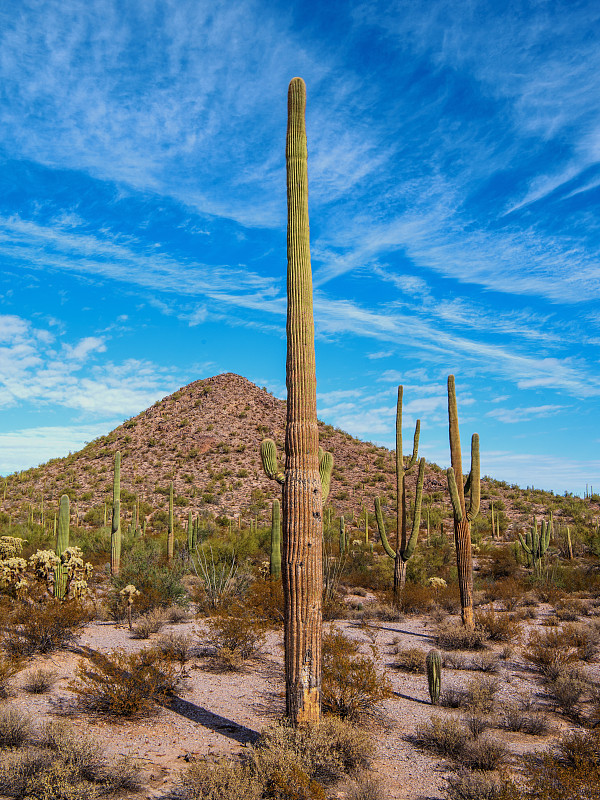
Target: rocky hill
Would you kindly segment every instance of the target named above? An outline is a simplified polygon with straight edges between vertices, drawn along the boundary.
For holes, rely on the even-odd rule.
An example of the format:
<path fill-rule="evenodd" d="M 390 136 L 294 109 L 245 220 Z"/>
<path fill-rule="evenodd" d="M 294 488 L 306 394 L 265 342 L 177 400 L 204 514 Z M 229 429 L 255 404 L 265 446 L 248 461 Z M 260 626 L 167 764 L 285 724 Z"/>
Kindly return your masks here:
<path fill-rule="evenodd" d="M 120 450 L 122 457 L 121 477 L 122 503 L 125 520 L 139 498 L 142 516 L 158 520 L 168 507 L 168 484 L 174 483 L 176 514 L 180 521 L 187 519 L 188 512 L 208 516 L 268 520 L 271 499 L 277 495 L 277 486 L 264 476 L 259 455 L 260 442 L 266 435 L 274 439 L 283 454 L 286 404 L 242 377 L 229 373 L 190 383 L 70 456 L 7 477 L 3 514 L 24 521 L 33 513 L 36 522 L 41 518 L 42 496 L 47 519 L 53 515 L 60 494 L 69 493 L 79 523 L 102 524 L 105 505 L 110 509 L 115 451 Z M 344 514 L 348 521 L 358 521 L 365 504 L 373 515 L 373 498 L 380 495 L 383 505 L 392 511 L 395 500 L 394 454 L 390 450 L 357 440 L 341 430 L 319 422 L 320 444 L 334 455 L 335 462 L 329 502 L 336 514 Z M 481 524 L 487 524 L 491 499 L 501 513 L 503 529 L 509 533 L 524 528 L 531 513 L 545 514 L 557 499 L 545 492 L 528 492 L 493 481 L 482 482 Z M 432 524 L 451 520 L 445 475 L 437 465 L 428 465 L 425 481 L 425 510 L 429 505 Z M 598 515 L 598 504 L 588 504 L 592 515 Z M 408 483 L 413 491 L 416 469 Z"/>

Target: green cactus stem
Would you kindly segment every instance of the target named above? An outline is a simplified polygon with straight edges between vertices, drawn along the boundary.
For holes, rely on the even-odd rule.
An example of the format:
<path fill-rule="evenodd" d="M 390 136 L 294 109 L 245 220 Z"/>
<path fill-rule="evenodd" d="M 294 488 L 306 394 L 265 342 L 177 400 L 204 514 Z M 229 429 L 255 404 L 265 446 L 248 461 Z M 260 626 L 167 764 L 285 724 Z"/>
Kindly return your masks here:
<path fill-rule="evenodd" d="M 567 550 L 568 558 L 569 560 L 573 560 L 573 553 L 572 544 L 569 525 L 566 528 L 566 534 Z"/>
<path fill-rule="evenodd" d="M 281 577 L 281 536 L 280 513 L 280 503 L 278 499 L 274 499 L 272 505 L 271 547 L 270 554 L 270 577 L 278 581 Z"/>
<path fill-rule="evenodd" d="M 528 556 L 528 560 L 532 568 L 534 575 L 541 578 L 542 570 L 542 560 L 548 548 L 552 530 L 552 513 L 547 525 L 543 519 L 541 522 L 541 529 L 539 533 L 537 523 L 535 516 L 533 517 L 531 531 L 527 533 L 524 540 L 520 532 L 518 535 L 519 541 L 523 549 Z"/>
<path fill-rule="evenodd" d="M 426 657 L 426 665 L 429 693 L 432 705 L 438 705 L 440 696 L 441 686 L 442 661 L 440 652 L 435 649 L 431 649 Z"/>
<path fill-rule="evenodd" d="M 346 537 L 345 522 L 343 514 L 339 521 L 339 552 L 341 557 L 345 553 L 347 548 Z"/>
<path fill-rule="evenodd" d="M 114 467 L 113 500 L 111 531 L 111 575 L 118 575 L 120 570 L 121 542 L 122 537 L 121 532 L 120 499 L 120 475 L 121 455 L 118 450 L 115 454 Z"/>
<path fill-rule="evenodd" d="M 173 559 L 174 553 L 174 494 L 173 483 L 171 482 L 169 490 L 169 508 L 168 523 L 167 546 L 167 559 L 170 563 Z"/>
<path fill-rule="evenodd" d="M 62 554 L 69 546 L 70 505 L 69 496 L 65 494 L 61 496 L 59 509 L 58 526 L 58 532 L 56 538 L 55 552 L 59 559 Z M 54 597 L 63 600 L 65 599 L 68 575 L 64 565 L 61 563 L 54 567 Z"/>
<path fill-rule="evenodd" d="M 363 511 L 364 511 L 365 525 L 365 544 L 369 545 L 369 516 L 368 511 L 366 506 L 365 504 Z"/>
<path fill-rule="evenodd" d="M 394 593 L 397 598 L 404 588 L 406 577 L 406 564 L 414 552 L 417 542 L 420 523 L 425 464 L 425 458 L 420 459 L 416 489 L 414 512 L 410 535 L 408 531 L 407 512 L 406 483 L 405 478 L 416 462 L 418 455 L 418 446 L 420 430 L 420 420 L 416 421 L 412 455 L 405 461 L 402 451 L 402 413 L 403 385 L 398 386 L 396 423 L 396 477 L 397 485 L 396 508 L 396 549 L 392 548 L 387 538 L 380 500 L 375 497 L 375 516 L 382 544 L 387 555 L 394 560 Z"/>
<path fill-rule="evenodd" d="M 188 553 L 192 552 L 194 544 L 193 543 L 194 534 L 192 514 L 191 508 L 188 513 L 187 537 Z"/>
<path fill-rule="evenodd" d="M 480 473 L 479 440 L 478 434 L 473 434 L 471 442 L 471 471 L 463 484 L 462 461 L 454 375 L 449 375 L 448 380 L 448 405 L 451 466 L 447 471 L 447 476 L 453 511 L 458 578 L 461 601 L 461 612 L 463 625 L 469 629 L 474 629 L 473 600 L 473 575 L 470 525 L 479 512 L 480 502 Z M 468 508 L 465 499 L 465 491 L 470 492 Z"/>

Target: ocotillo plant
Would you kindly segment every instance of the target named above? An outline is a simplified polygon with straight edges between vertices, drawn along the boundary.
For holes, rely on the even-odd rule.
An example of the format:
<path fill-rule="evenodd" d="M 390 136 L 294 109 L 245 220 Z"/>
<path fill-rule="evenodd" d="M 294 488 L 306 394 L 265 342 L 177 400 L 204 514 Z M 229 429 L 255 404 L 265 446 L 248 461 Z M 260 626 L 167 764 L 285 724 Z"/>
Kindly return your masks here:
<path fill-rule="evenodd" d="M 276 580 L 281 579 L 281 548 L 280 503 L 278 499 L 274 499 L 272 505 L 271 547 L 270 552 L 270 577 Z"/>
<path fill-rule="evenodd" d="M 287 345 L 286 382 L 288 394 L 285 445 L 286 455 L 285 472 L 278 470 L 275 442 L 262 442 L 261 454 L 266 473 L 283 485 L 283 532 L 282 577 L 284 600 L 284 633 L 287 716 L 294 725 L 319 722 L 321 712 L 321 650 L 323 575 L 322 561 L 323 495 L 330 481 L 332 456 L 319 454 L 316 406 L 316 384 L 313 309 L 309 237 L 307 159 L 305 120 L 306 88 L 302 78 L 293 78 L 289 85 L 286 155 L 288 217 L 287 242 Z"/>
<path fill-rule="evenodd" d="M 169 510 L 168 523 L 167 546 L 167 561 L 172 561 L 174 553 L 174 516 L 173 509 L 174 503 L 173 488 L 173 484 L 171 481 L 169 492 Z"/>
<path fill-rule="evenodd" d="M 442 664 L 441 655 L 439 651 L 431 649 L 426 657 L 426 664 L 429 692 L 432 705 L 438 705 L 440 696 Z"/>
<path fill-rule="evenodd" d="M 448 483 L 453 510 L 458 577 L 461 602 L 462 625 L 470 629 L 474 629 L 473 600 L 473 576 L 470 526 L 480 510 L 480 475 L 479 438 L 478 434 L 473 434 L 471 442 L 471 471 L 463 484 L 462 461 L 454 375 L 449 375 L 448 380 L 448 402 L 451 466 L 447 471 Z M 468 509 L 465 500 L 465 491 L 470 493 Z"/>
<path fill-rule="evenodd" d="M 533 517 L 531 532 L 527 533 L 524 540 L 519 532 L 518 537 L 521 545 L 531 563 L 534 575 L 541 577 L 542 566 L 542 560 L 548 548 L 552 529 L 552 515 L 550 515 L 550 519 L 547 525 L 543 519 L 541 525 L 541 530 L 538 535 L 537 519 Z"/>
<path fill-rule="evenodd" d="M 387 555 L 394 560 L 394 593 L 397 597 L 402 591 L 406 578 L 406 565 L 408 560 L 413 554 L 417 543 L 421 512 L 422 494 L 425 466 L 425 458 L 420 459 L 415 498 L 414 515 L 409 538 L 407 526 L 406 475 L 415 464 L 418 454 L 418 446 L 420 427 L 420 419 L 416 422 L 413 445 L 413 452 L 405 465 L 402 450 L 402 409 L 403 387 L 399 385 L 397 399 L 396 430 L 396 475 L 397 489 L 396 506 L 397 514 L 396 549 L 391 548 L 386 534 L 384 521 L 379 498 L 375 498 L 375 511 L 377 524 L 383 547 Z"/>
<path fill-rule="evenodd" d="M 59 509 L 58 524 L 58 529 L 55 548 L 56 555 L 60 558 L 61 554 L 69 547 L 70 502 L 67 494 L 61 496 Z M 63 564 L 61 563 L 54 567 L 54 597 L 62 600 L 65 598 L 67 579 L 67 572 Z"/>
<path fill-rule="evenodd" d="M 121 455 L 119 451 L 115 452 L 114 472 L 113 497 L 112 519 L 111 532 L 111 575 L 118 575 L 120 568 L 121 544 L 120 493 L 120 471 Z"/>

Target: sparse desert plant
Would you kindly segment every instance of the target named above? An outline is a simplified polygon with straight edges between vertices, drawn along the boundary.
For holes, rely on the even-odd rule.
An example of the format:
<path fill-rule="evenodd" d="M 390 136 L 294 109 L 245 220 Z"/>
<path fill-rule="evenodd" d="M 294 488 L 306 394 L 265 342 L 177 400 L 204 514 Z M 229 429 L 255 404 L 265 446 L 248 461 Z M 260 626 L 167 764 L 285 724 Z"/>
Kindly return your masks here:
<path fill-rule="evenodd" d="M 0 707 L 0 748 L 13 747 L 20 747 L 28 741 L 32 734 L 32 723 L 30 718 L 17 708 L 10 705 L 4 705 Z"/>
<path fill-rule="evenodd" d="M 78 696 L 79 704 L 84 710 L 116 717 L 133 717 L 147 714 L 154 709 L 156 703 L 165 703 L 181 683 L 185 675 L 182 669 L 178 669 L 155 648 L 148 648 L 135 653 L 128 653 L 119 649 L 111 651 L 106 655 L 97 652 L 89 659 L 81 659 L 76 669 L 76 678 L 68 687 Z"/>
<path fill-rule="evenodd" d="M 490 727 L 490 720 L 480 713 L 474 712 L 463 718 L 463 720 L 473 739 L 477 739 L 482 733 Z"/>
<path fill-rule="evenodd" d="M 474 712 L 482 714 L 486 714 L 492 711 L 494 706 L 495 698 L 499 688 L 498 680 L 487 676 L 472 678 L 468 685 L 465 694 L 465 702 L 468 708 Z"/>
<path fill-rule="evenodd" d="M 515 703 L 509 703 L 503 706 L 501 718 L 502 726 L 508 730 L 533 735 L 543 736 L 549 733 L 550 727 L 546 716 L 538 712 L 529 711 L 523 708 L 522 705 Z"/>
<path fill-rule="evenodd" d="M 527 797 L 543 798 L 547 800 L 565 800 L 565 798 L 575 798 L 583 800 L 597 800 L 600 796 L 600 728 L 582 733 L 567 734 L 558 743 L 555 752 L 539 754 L 537 758 L 532 758 L 527 765 Z"/>
<path fill-rule="evenodd" d="M 513 783 L 503 778 L 493 777 L 480 773 L 468 771 L 463 771 L 449 777 L 446 790 L 446 800 L 524 800 L 523 796 Z"/>
<path fill-rule="evenodd" d="M 1 647 L 9 654 L 16 657 L 29 656 L 35 653 L 47 653 L 65 646 L 73 641 L 75 636 L 90 619 L 90 610 L 77 601 L 62 601 L 49 598 L 46 602 L 35 602 L 31 604 L 18 603 L 1 626 Z"/>
<path fill-rule="evenodd" d="M 575 715 L 576 708 L 589 686 L 589 684 L 584 675 L 576 668 L 563 668 L 555 677 L 547 681 L 546 688 L 557 710 L 566 715 L 571 717 Z"/>
<path fill-rule="evenodd" d="M 31 671 L 26 677 L 23 687 L 26 691 L 32 694 L 41 694 L 50 690 L 56 681 L 57 677 L 57 673 L 53 670 L 40 668 Z"/>
<path fill-rule="evenodd" d="M 188 601 L 186 590 L 181 581 L 184 571 L 184 565 L 175 561 L 168 565 L 165 561 L 158 542 L 148 537 L 139 539 L 120 561 L 119 574 L 112 577 L 112 583 L 114 590 L 111 600 L 113 604 L 122 608 L 122 602 L 118 592 L 129 584 L 134 584 L 141 595 L 135 598 L 133 609 L 140 613 L 145 613 L 156 608 L 166 608 L 174 604 L 185 606 Z"/>
<path fill-rule="evenodd" d="M 220 668 L 233 670 L 240 669 L 247 660 L 258 655 L 264 646 L 266 626 L 265 622 L 252 615 L 246 607 L 239 604 L 233 604 L 224 609 L 220 613 L 206 621 L 207 629 L 205 641 L 213 652 L 213 663 Z"/>
<path fill-rule="evenodd" d="M 366 770 L 355 778 L 355 783 L 350 790 L 348 794 L 348 800 L 386 800 L 386 796 L 384 788 L 378 776 L 372 772 Z"/>
<path fill-rule="evenodd" d="M 9 684 L 12 677 L 19 672 L 23 665 L 22 659 L 8 657 L 4 654 L 0 654 L 0 699 L 5 699 L 9 693 Z"/>
<path fill-rule="evenodd" d="M 487 634 L 482 628 L 476 627 L 472 629 L 462 626 L 460 623 L 450 622 L 439 627 L 436 634 L 436 642 L 439 648 L 450 650 L 476 650 L 484 648 L 487 638 Z"/>
<path fill-rule="evenodd" d="M 516 639 L 520 636 L 521 627 L 515 615 L 504 612 L 497 613 L 493 608 L 489 611 L 481 611 L 476 613 L 476 625 L 486 631 L 489 639 L 494 642 L 502 642 L 511 641 Z"/>
<path fill-rule="evenodd" d="M 203 758 L 191 764 L 181 778 L 179 792 L 183 800 L 222 800 L 226 798 L 230 800 L 259 800 L 263 795 L 261 782 L 248 765 L 224 758 L 217 761 L 209 758 Z"/>
<path fill-rule="evenodd" d="M 556 678 L 565 667 L 579 660 L 579 653 L 573 643 L 573 638 L 560 629 L 556 627 L 543 630 L 534 630 L 530 633 L 527 648 L 523 653 L 523 657 L 535 666 L 542 676 L 551 680 Z"/>
<path fill-rule="evenodd" d="M 417 727 L 414 735 L 410 738 L 414 743 L 423 748 L 447 757 L 456 758 L 460 757 L 466 746 L 468 739 L 468 735 L 464 728 L 458 720 L 452 717 L 445 717 L 437 716 L 432 718 L 427 722 Z"/>
<path fill-rule="evenodd" d="M 485 771 L 490 771 L 499 769 L 507 759 L 508 755 L 508 750 L 504 744 L 486 736 L 487 737 L 481 737 L 469 742 L 460 755 L 460 760 L 462 764 L 474 770 Z"/>
<path fill-rule="evenodd" d="M 397 649 L 395 658 L 393 664 L 395 668 L 408 673 L 421 674 L 425 673 L 426 668 L 425 663 L 426 655 L 425 651 L 420 648 L 412 647 L 411 648 Z"/>
<path fill-rule="evenodd" d="M 176 634 L 171 632 L 162 636 L 156 640 L 155 645 L 163 654 L 165 658 L 172 661 L 176 661 L 183 666 L 189 661 L 192 656 L 194 645 L 194 640 L 190 635 L 184 634 Z"/>
<path fill-rule="evenodd" d="M 151 634 L 159 632 L 164 625 L 166 616 L 162 608 L 154 608 L 138 618 L 135 623 L 131 628 L 132 632 L 132 637 L 138 639 L 148 639 Z"/>
<path fill-rule="evenodd" d="M 434 599 L 431 587 L 426 587 L 419 584 L 409 582 L 405 584 L 401 595 L 398 600 L 398 607 L 403 614 L 424 614 L 429 612 L 434 605 Z"/>
<path fill-rule="evenodd" d="M 358 655 L 356 643 L 338 630 L 331 630 L 323 636 L 322 702 L 324 711 L 338 715 L 343 719 L 356 720 L 376 713 L 378 704 L 391 696 L 391 685 L 385 673 L 378 673 L 373 658 Z"/>

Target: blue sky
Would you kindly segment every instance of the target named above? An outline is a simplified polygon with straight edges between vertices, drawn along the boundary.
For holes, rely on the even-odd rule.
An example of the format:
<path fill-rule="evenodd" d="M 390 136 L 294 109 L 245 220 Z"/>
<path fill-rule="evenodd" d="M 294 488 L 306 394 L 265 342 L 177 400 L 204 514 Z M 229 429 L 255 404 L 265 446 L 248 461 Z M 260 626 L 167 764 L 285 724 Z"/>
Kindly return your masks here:
<path fill-rule="evenodd" d="M 319 417 L 364 439 L 393 445 L 396 386 L 404 383 L 406 434 L 422 418 L 421 453 L 444 467 L 448 462 L 445 376 L 456 374 L 464 451 L 473 430 L 480 433 L 483 472 L 517 484 L 581 493 L 587 483 L 600 487 L 600 258 L 600 36 L 600 6 L 593 2 L 464 2 L 433 0 L 316 3 L 95 0 L 0 1 L 0 251 L 2 304 L 0 322 L 0 472 L 4 474 L 68 453 L 189 381 L 231 370 L 285 397 L 285 140 L 287 84 L 295 74 L 306 79 L 311 237 L 314 282 Z"/>

